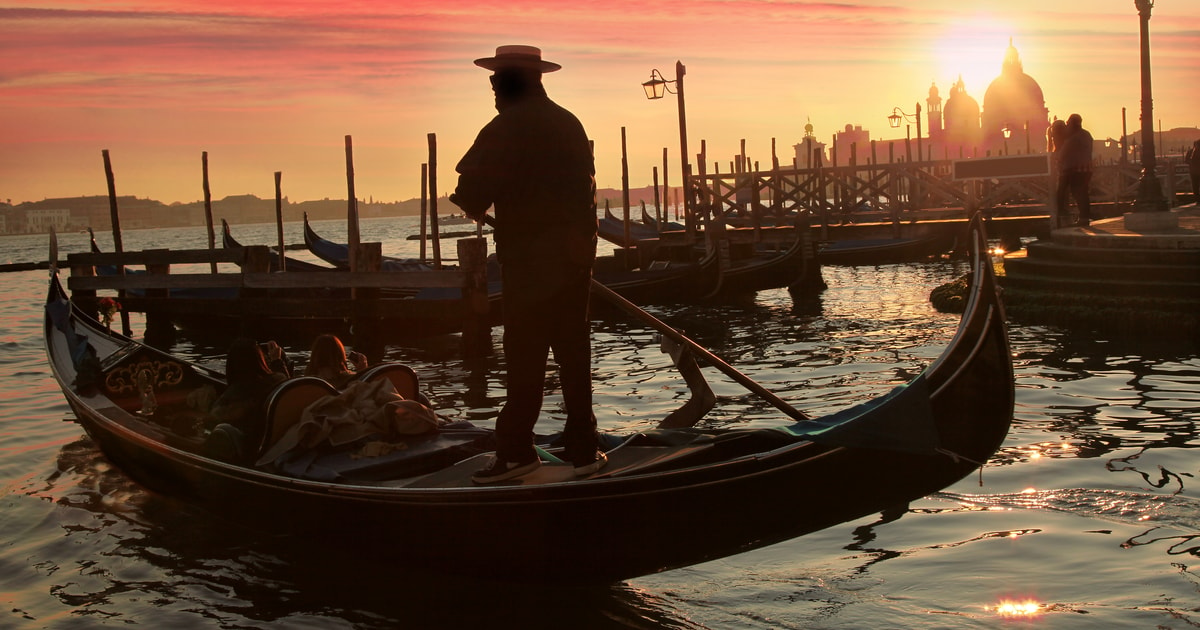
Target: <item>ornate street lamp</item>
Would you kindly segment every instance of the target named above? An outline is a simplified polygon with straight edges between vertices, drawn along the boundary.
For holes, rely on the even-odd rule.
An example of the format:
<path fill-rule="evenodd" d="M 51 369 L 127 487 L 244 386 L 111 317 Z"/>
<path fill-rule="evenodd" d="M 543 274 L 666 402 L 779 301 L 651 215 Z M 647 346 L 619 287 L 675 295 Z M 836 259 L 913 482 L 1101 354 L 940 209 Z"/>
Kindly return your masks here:
<path fill-rule="evenodd" d="M 664 97 L 670 84 L 675 82 L 666 80 L 657 69 L 653 69 L 650 80 L 642 84 L 647 98 L 651 100 L 660 99 Z"/>
<path fill-rule="evenodd" d="M 917 128 L 917 140 L 918 152 L 917 150 L 918 161 L 923 160 L 921 122 L 921 106 L 919 102 L 915 106 L 915 114 L 908 114 L 904 112 L 898 107 L 894 107 L 892 114 L 888 116 L 889 125 L 893 128 L 898 128 L 902 121 L 915 121 Z"/>
<path fill-rule="evenodd" d="M 1154 144 L 1149 39 L 1149 21 L 1154 0 L 1133 0 L 1140 17 L 1141 86 L 1142 158 L 1142 171 L 1134 204 L 1134 212 L 1147 212 L 1168 211 L 1168 204 L 1156 175 L 1156 153 Z"/>
<path fill-rule="evenodd" d="M 681 61 L 676 62 L 676 78 L 668 81 L 657 69 L 653 69 L 650 80 L 642 84 L 647 98 L 651 100 L 662 99 L 667 92 L 677 94 L 679 123 L 682 179 L 684 192 L 684 206 L 685 216 L 691 221 L 691 200 L 689 156 L 687 142 L 685 103 L 684 98 L 684 82 L 685 68 Z M 672 91 L 671 87 L 672 83 L 675 87 Z"/>

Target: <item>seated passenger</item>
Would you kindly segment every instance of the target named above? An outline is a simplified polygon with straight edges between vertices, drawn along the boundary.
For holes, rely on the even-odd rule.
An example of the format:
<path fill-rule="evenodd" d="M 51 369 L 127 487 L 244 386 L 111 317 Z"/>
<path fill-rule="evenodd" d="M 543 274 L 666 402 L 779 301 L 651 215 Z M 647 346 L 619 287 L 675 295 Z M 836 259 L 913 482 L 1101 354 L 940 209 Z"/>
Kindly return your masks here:
<path fill-rule="evenodd" d="M 313 376 L 321 378 L 339 389 L 343 389 L 357 374 L 367 368 L 367 358 L 360 353 L 351 351 L 348 355 L 342 342 L 337 336 L 330 334 L 323 334 L 316 338 L 312 346 L 309 361 L 304 372 L 304 376 Z M 347 368 L 347 362 L 353 365 L 353 371 Z"/>
<path fill-rule="evenodd" d="M 251 339 L 242 337 L 234 340 L 227 353 L 226 368 L 227 388 L 213 403 L 209 410 L 210 424 L 223 424 L 230 425 L 242 434 L 242 443 L 246 449 L 255 449 L 262 440 L 265 423 L 264 418 L 264 404 L 273 388 L 291 376 L 281 348 L 274 341 L 266 342 L 265 349 Z"/>

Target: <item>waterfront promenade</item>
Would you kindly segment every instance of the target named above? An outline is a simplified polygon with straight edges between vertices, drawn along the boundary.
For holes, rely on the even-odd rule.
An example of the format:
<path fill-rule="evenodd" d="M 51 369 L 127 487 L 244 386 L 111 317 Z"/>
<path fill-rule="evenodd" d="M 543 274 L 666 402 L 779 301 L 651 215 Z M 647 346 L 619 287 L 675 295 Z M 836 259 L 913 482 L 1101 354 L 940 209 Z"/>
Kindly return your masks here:
<path fill-rule="evenodd" d="M 1093 221 L 1089 227 L 1068 227 L 1052 230 L 1048 237 L 1029 243 L 1024 250 L 1005 254 L 1002 282 L 1008 314 L 1016 319 L 1074 327 L 1103 327 L 1135 332 L 1160 326 L 1195 340 L 1200 332 L 1200 207 L 1194 202 L 1171 211 L 1178 218 L 1176 227 L 1150 231 L 1131 230 L 1124 216 Z"/>

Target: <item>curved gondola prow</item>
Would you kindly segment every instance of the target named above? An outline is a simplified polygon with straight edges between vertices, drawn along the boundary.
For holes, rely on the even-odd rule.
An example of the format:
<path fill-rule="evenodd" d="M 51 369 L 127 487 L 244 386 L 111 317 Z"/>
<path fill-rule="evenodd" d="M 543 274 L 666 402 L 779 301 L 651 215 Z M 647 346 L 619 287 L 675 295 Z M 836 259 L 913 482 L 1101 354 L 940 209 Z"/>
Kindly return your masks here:
<path fill-rule="evenodd" d="M 930 374 L 937 372 L 947 365 L 960 365 L 964 363 L 962 353 L 977 345 L 967 343 L 971 337 L 982 337 L 982 329 L 995 319 L 1003 328 L 1005 318 L 992 265 L 987 252 L 987 237 L 981 213 L 973 216 L 968 228 L 969 249 L 971 257 L 970 285 L 963 314 L 955 334 L 948 346 L 948 350 L 931 363 L 927 370 Z"/>
<path fill-rule="evenodd" d="M 222 230 L 222 247 L 228 249 L 241 247 L 241 243 L 237 241 L 233 237 L 228 223 L 226 219 L 222 218 L 221 220 Z"/>
<path fill-rule="evenodd" d="M 1004 313 L 987 248 L 987 239 L 981 216 L 977 215 L 971 220 L 969 240 L 972 254 L 971 283 L 965 310 L 956 333 L 947 350 L 924 371 L 929 387 L 930 403 L 939 422 L 941 449 L 969 468 L 981 466 L 1003 442 L 1012 420 L 1015 403 L 1013 368 Z"/>
<path fill-rule="evenodd" d="M 303 229 L 305 246 L 314 256 L 338 269 L 349 270 L 349 249 L 347 245 L 335 243 L 319 236 L 311 226 L 306 212 L 303 216 Z"/>

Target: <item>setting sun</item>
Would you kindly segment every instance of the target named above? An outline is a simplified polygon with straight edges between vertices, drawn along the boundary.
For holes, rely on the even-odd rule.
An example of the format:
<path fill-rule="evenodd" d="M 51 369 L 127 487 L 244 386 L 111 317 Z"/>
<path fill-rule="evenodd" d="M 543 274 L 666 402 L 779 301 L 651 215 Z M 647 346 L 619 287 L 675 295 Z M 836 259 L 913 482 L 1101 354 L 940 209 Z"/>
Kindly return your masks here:
<path fill-rule="evenodd" d="M 1004 53 L 1012 38 L 1023 52 L 1029 49 L 1028 43 L 1020 40 L 1021 36 L 1028 31 L 1019 28 L 1016 24 L 992 14 L 980 13 L 969 19 L 949 22 L 944 25 L 943 31 L 935 40 L 934 54 L 937 67 L 937 73 L 934 80 L 944 95 L 961 76 L 968 94 L 981 102 L 988 86 L 1000 73 Z"/>

